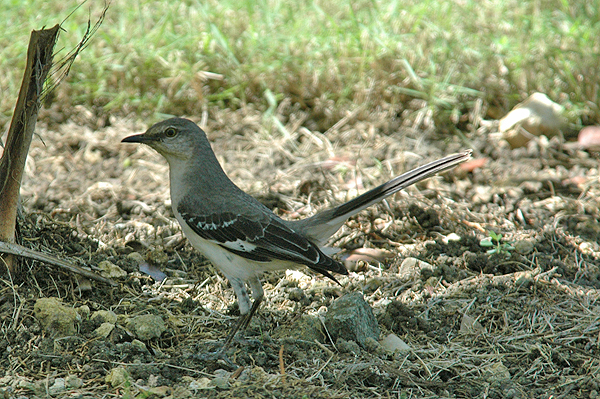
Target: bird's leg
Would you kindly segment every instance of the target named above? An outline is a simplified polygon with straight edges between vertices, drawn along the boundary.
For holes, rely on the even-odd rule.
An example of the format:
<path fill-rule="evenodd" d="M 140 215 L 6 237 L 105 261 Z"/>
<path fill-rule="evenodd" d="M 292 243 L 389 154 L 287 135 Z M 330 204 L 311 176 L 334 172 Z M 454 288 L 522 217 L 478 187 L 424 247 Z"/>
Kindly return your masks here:
<path fill-rule="evenodd" d="M 238 304 L 241 314 L 236 323 L 227 337 L 223 345 L 217 351 L 195 356 L 200 360 L 205 361 L 211 361 L 222 360 L 231 367 L 236 367 L 227 356 L 226 351 L 240 329 L 245 330 L 259 306 L 263 298 L 264 294 L 259 280 L 251 281 L 250 284 L 255 301 L 251 303 L 245 283 L 242 280 L 234 278 L 228 278 L 233 288 L 238 300 Z M 260 289 L 258 291 L 256 286 L 257 282 Z"/>
<path fill-rule="evenodd" d="M 249 312 L 240 316 L 237 323 L 233 327 L 226 340 L 222 350 L 226 350 L 228 348 L 238 331 L 242 330 L 243 331 L 246 329 L 250 322 L 257 309 L 258 309 L 263 298 L 261 297 L 255 299 Z"/>
<path fill-rule="evenodd" d="M 258 277 L 254 277 L 249 282 L 254 300 L 250 309 L 244 314 L 243 312 L 240 317 L 225 341 L 224 349 L 226 350 L 239 330 L 244 331 L 248 326 L 250 322 L 260 305 L 264 297 L 264 291 L 261 283 Z M 245 294 L 245 298 L 248 298 L 245 286 L 243 286 L 243 291 L 234 285 L 234 290 L 238 298 L 238 302 L 241 303 L 240 297 L 243 298 L 243 294 Z M 240 310 L 243 311 L 242 306 L 240 306 Z M 238 295 L 238 289 L 240 292 Z"/>
<path fill-rule="evenodd" d="M 254 302 L 250 311 L 248 314 L 249 316 L 245 321 L 241 328 L 246 329 L 251 321 L 252 317 L 257 310 L 264 297 L 264 291 L 261 283 L 259 278 L 256 276 L 248 282 L 250 286 L 254 300 Z"/>

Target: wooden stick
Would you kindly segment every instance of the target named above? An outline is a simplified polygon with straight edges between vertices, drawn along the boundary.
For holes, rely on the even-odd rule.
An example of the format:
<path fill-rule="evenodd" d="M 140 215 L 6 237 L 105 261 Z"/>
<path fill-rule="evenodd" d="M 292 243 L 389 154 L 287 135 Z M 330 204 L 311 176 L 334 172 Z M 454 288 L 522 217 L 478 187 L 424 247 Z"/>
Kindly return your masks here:
<path fill-rule="evenodd" d="M 70 272 L 78 274 L 87 278 L 102 282 L 116 287 L 116 283 L 109 279 L 101 276 L 91 271 L 72 264 L 64 260 L 59 259 L 49 254 L 44 253 L 27 248 L 15 243 L 3 242 L 0 241 L 0 253 L 2 253 L 29 258 L 65 269 Z"/>
<path fill-rule="evenodd" d="M 11 242 L 15 241 L 16 220 L 20 189 L 25 163 L 35 128 L 38 112 L 41 106 L 41 98 L 48 73 L 52 65 L 53 53 L 60 26 L 56 24 L 53 28 L 32 31 L 28 48 L 26 68 L 9 130 L 5 147 L 0 162 L 0 241 Z M 15 273 L 16 265 L 13 256 L 5 256 L 3 258 L 11 274 Z"/>

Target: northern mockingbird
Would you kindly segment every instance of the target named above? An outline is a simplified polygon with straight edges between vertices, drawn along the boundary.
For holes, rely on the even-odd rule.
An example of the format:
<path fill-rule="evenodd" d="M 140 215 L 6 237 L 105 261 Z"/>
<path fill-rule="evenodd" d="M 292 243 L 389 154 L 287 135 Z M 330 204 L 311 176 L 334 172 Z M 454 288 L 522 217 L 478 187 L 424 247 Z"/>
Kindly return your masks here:
<path fill-rule="evenodd" d="M 204 255 L 229 280 L 236 294 L 241 315 L 225 342 L 224 348 L 228 347 L 238 330 L 245 329 L 262 301 L 264 294 L 260 279 L 264 271 L 294 268 L 305 265 L 337 282 L 331 273 L 349 274 L 344 266 L 324 253 L 322 247 L 349 217 L 408 186 L 469 159 L 471 151 L 466 151 L 437 160 L 403 174 L 345 203 L 302 220 L 292 221 L 283 220 L 262 204 L 236 186 L 227 176 L 221 167 L 204 132 L 192 121 L 181 118 L 173 118 L 153 125 L 145 133 L 124 138 L 122 142 L 147 144 L 166 158 L 170 172 L 170 192 L 173 211 L 185 235 L 194 247 Z M 247 284 L 251 290 L 254 302 L 250 301 Z"/>

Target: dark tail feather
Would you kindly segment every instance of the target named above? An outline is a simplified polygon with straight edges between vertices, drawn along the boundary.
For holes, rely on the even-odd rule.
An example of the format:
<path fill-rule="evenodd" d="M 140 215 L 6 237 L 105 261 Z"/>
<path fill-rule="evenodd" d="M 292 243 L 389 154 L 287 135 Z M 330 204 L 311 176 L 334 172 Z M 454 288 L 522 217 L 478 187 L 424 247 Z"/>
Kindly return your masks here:
<path fill-rule="evenodd" d="M 335 208 L 331 218 L 334 219 L 344 215 L 351 216 L 355 213 L 407 187 L 444 170 L 451 168 L 464 161 L 470 158 L 472 150 L 461 152 L 432 162 L 414 169 L 395 178 Z"/>

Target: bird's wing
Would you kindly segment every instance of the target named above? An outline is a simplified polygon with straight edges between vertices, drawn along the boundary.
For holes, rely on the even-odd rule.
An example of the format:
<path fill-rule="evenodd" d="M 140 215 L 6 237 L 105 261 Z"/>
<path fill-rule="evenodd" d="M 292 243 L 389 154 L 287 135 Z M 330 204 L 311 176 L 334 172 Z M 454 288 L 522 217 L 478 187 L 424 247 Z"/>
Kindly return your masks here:
<path fill-rule="evenodd" d="M 239 256 L 259 262 L 268 262 L 276 260 L 289 261 L 307 266 L 312 269 L 319 272 L 332 279 L 337 281 L 329 272 L 347 274 L 345 267 L 327 256 L 314 244 L 275 218 L 266 217 L 258 217 L 254 218 L 229 212 L 211 214 L 207 215 L 196 215 L 184 209 L 177 209 L 181 216 L 190 228 L 202 238 L 213 242 L 225 249 Z"/>

